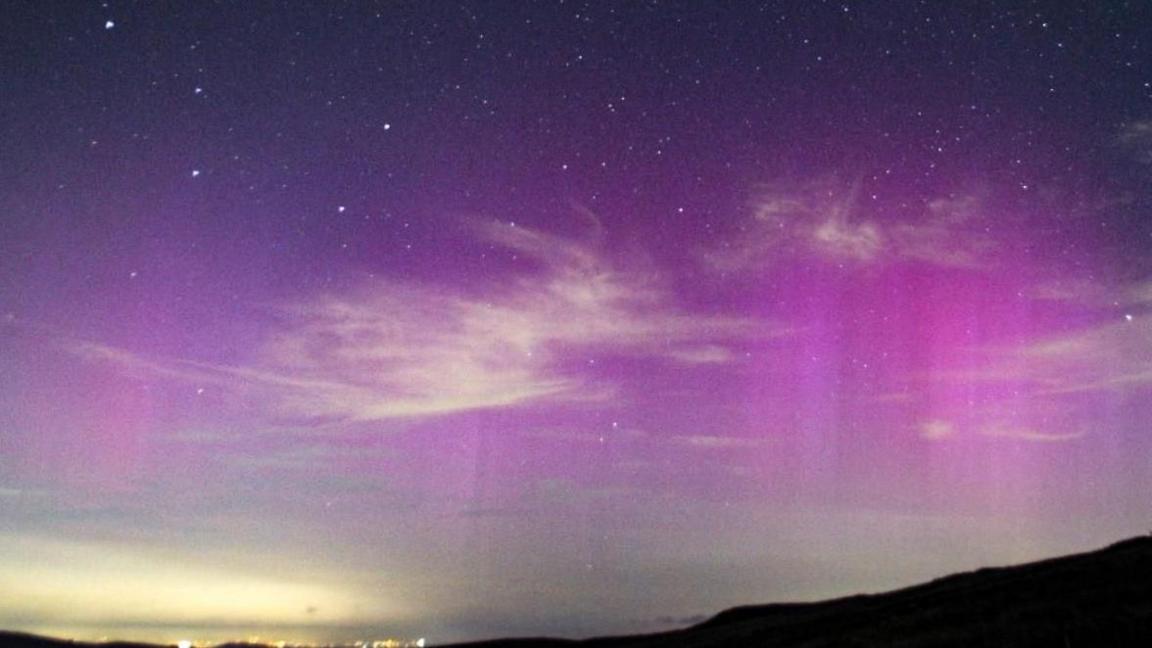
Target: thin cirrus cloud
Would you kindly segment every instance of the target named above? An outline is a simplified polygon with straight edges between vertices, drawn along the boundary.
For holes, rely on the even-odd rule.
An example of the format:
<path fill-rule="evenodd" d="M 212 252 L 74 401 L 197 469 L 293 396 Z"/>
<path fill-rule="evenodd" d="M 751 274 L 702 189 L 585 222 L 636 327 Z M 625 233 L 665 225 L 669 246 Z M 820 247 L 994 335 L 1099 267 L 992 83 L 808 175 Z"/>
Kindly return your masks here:
<path fill-rule="evenodd" d="M 689 447 L 705 449 L 730 449 L 763 447 L 769 445 L 772 441 L 762 438 L 738 437 L 710 435 L 691 435 L 687 436 L 674 437 L 674 442 Z"/>
<path fill-rule="evenodd" d="M 916 262 L 938 266 L 977 269 L 988 264 L 995 245 L 989 234 L 972 226 L 983 219 L 980 202 L 973 196 L 949 196 L 926 202 L 921 217 L 912 222 L 864 218 L 860 213 L 857 186 L 848 189 L 816 187 L 791 191 L 765 191 L 753 205 L 752 219 L 738 239 L 707 255 L 706 261 L 717 270 L 728 271 L 755 269 L 781 256 L 798 255 L 863 265 L 884 262 Z"/>
<path fill-rule="evenodd" d="M 1115 285 L 1080 279 L 1042 283 L 1029 291 L 1029 296 L 1038 300 L 1064 303 L 1067 307 L 1090 308 L 1107 316 L 1092 325 L 1036 339 L 1027 343 L 1004 349 L 990 349 L 996 359 L 983 374 L 986 379 L 1032 382 L 1039 394 L 1055 395 L 1075 393 L 1107 392 L 1122 393 L 1152 387 L 1152 314 L 1147 309 L 1152 303 L 1152 281 L 1145 280 Z"/>
<path fill-rule="evenodd" d="M 1034 427 L 1030 427 L 1001 422 L 992 422 L 974 426 L 970 428 L 959 426 L 952 421 L 943 419 L 931 419 L 921 423 L 919 427 L 919 437 L 929 441 L 941 441 L 959 439 L 962 435 L 973 433 L 983 436 L 1029 442 L 1048 443 L 1055 443 L 1069 441 L 1081 438 L 1086 433 L 1082 430 L 1071 432 L 1050 432 Z"/>
<path fill-rule="evenodd" d="M 1121 128 L 1117 139 L 1120 146 L 1130 151 L 1138 162 L 1145 164 L 1152 164 L 1152 120 L 1138 120 L 1126 124 Z"/>
<path fill-rule="evenodd" d="M 985 436 L 1039 442 L 1058 442 L 1078 439 L 1095 426 L 1095 412 L 1106 403 L 1115 403 L 1117 398 L 1131 399 L 1152 390 L 1152 315 L 1114 310 L 1113 318 L 1089 326 L 1004 347 L 984 347 L 977 351 L 988 359 L 981 365 L 969 370 L 936 373 L 932 379 L 963 385 L 983 383 L 1013 403 L 1014 416 L 1006 417 L 1002 407 L 976 412 L 976 418 L 962 424 L 945 419 L 928 420 L 919 426 L 920 436 L 931 441 L 957 437 L 961 431 Z M 1145 284 L 1107 291 L 1094 286 L 1091 290 L 1076 289 L 1076 293 L 1093 303 L 1104 294 L 1112 295 L 1110 304 L 1129 307 L 1142 303 Z"/>
<path fill-rule="evenodd" d="M 1048 443 L 1055 443 L 1074 440 L 1083 437 L 1085 433 L 1081 430 L 1072 432 L 1049 432 L 1034 428 L 995 423 L 978 429 L 980 434 L 987 436 L 1007 438 L 1033 442 Z"/>
<path fill-rule="evenodd" d="M 593 247 L 526 228 L 494 223 L 476 228 L 481 237 L 537 261 L 540 271 L 517 279 L 489 299 L 464 296 L 430 286 L 374 285 L 354 297 L 332 295 L 286 308 L 288 326 L 271 339 L 262 352 L 262 364 L 279 373 L 340 385 L 338 389 L 303 390 L 288 394 L 282 404 L 291 414 L 369 420 L 510 406 L 533 401 L 601 399 L 611 397 L 614 385 L 599 378 L 585 363 L 603 353 L 660 359 L 684 365 L 727 361 L 727 344 L 773 333 L 760 323 L 741 318 L 687 313 L 670 306 L 670 297 L 651 277 L 614 270 Z"/>
<path fill-rule="evenodd" d="M 1038 300 L 1101 308 L 1130 308 L 1136 310 L 1152 305 L 1152 281 L 1147 280 L 1120 287 L 1110 286 L 1100 282 L 1084 279 L 1060 279 L 1040 283 L 1027 290 L 1027 296 Z"/>
<path fill-rule="evenodd" d="M 1123 392 L 1152 387 L 1152 316 L 1128 314 L 1113 321 L 1083 330 L 1042 340 L 1016 350 L 1005 368 L 1012 373 L 1033 379 L 1043 387 L 1042 392 L 1049 394 L 1108 391 Z"/>
<path fill-rule="evenodd" d="M 1152 281 L 1146 281 L 1130 287 L 1126 290 L 1126 304 L 1136 306 L 1141 306 L 1152 305 Z"/>
<path fill-rule="evenodd" d="M 1122 393 L 1152 387 L 1152 316 L 1128 314 L 1090 327 L 1042 338 L 1015 346 L 982 348 L 979 352 L 989 358 L 983 366 L 963 371 L 943 371 L 933 374 L 932 379 L 963 384 L 975 382 L 1014 384 L 1025 389 L 1030 396 L 1053 396 L 1077 393 L 1109 392 Z"/>
<path fill-rule="evenodd" d="M 955 435 L 955 426 L 951 421 L 940 419 L 933 419 L 922 422 L 920 425 L 919 431 L 922 438 L 933 441 L 951 438 Z"/>
<path fill-rule="evenodd" d="M 609 354 L 658 360 L 684 367 L 727 362 L 734 356 L 729 346 L 786 333 L 761 321 L 721 315 L 699 315 L 675 307 L 670 293 L 653 275 L 616 270 L 594 246 L 513 225 L 494 223 L 473 227 L 478 237 L 536 261 L 538 269 L 496 289 L 486 298 L 464 295 L 434 284 L 374 283 L 354 292 L 326 294 L 278 306 L 279 324 L 247 365 L 231 366 L 145 357 L 125 350 L 86 342 L 72 344 L 73 352 L 159 377 L 205 383 L 255 393 L 274 415 L 321 421 L 365 421 L 425 416 L 536 403 L 609 399 L 616 393 L 614 380 L 595 371 L 595 358 Z"/>

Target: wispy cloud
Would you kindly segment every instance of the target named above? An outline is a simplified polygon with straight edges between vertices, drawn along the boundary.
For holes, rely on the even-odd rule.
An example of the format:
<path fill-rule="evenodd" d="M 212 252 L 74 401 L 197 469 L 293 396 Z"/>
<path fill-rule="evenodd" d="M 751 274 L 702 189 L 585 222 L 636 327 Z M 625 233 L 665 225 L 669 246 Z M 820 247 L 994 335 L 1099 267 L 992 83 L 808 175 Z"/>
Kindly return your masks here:
<path fill-rule="evenodd" d="M 1097 323 L 1046 335 L 1038 335 L 1017 344 L 984 346 L 972 349 L 976 361 L 963 369 L 935 372 L 934 379 L 958 383 L 982 382 L 1011 384 L 1034 396 L 1109 391 L 1119 393 L 1152 387 L 1152 312 L 1148 307 L 1152 302 L 1152 282 L 1139 282 L 1123 286 L 1112 286 L 1086 281 L 1071 281 L 1062 283 L 1046 283 L 1034 288 L 1029 295 L 1033 299 L 1068 302 L 1069 307 L 1090 308 L 1097 317 Z"/>
<path fill-rule="evenodd" d="M 954 425 L 950 421 L 938 419 L 934 419 L 923 422 L 920 426 L 920 436 L 925 439 L 932 440 L 940 440 L 952 437 L 955 433 Z"/>
<path fill-rule="evenodd" d="M 623 440 L 631 442 L 643 441 L 649 443 L 703 449 L 727 449 L 765 447 L 773 443 L 775 439 L 767 438 L 716 434 L 708 435 L 664 435 L 631 428 L 613 428 L 608 431 L 585 431 L 548 429 L 542 430 L 532 430 L 521 432 L 521 436 L 565 442 L 600 443 Z"/>
<path fill-rule="evenodd" d="M 987 436 L 1006 438 L 1032 442 L 1051 443 L 1075 440 L 1084 436 L 1084 431 L 1064 433 L 1045 432 L 1037 429 L 1003 424 L 993 424 L 979 429 L 980 434 Z"/>
<path fill-rule="evenodd" d="M 1142 396 L 1152 390 L 1152 313 L 1112 308 L 1110 317 L 1090 326 L 1027 340 L 1018 344 L 972 348 L 974 362 L 965 369 L 935 372 L 930 379 L 960 386 L 966 396 L 956 391 L 957 406 L 965 412 L 962 421 L 929 421 L 920 425 L 919 434 L 926 439 L 947 439 L 960 432 L 1028 441 L 1051 442 L 1074 440 L 1097 428 L 1098 409 Z M 1107 291 L 1112 296 L 1128 295 L 1136 301 L 1143 287 Z M 992 396 L 972 398 L 973 392 Z M 1080 295 L 1102 293 L 1093 289 Z"/>
<path fill-rule="evenodd" d="M 1082 430 L 1074 432 L 1051 432 L 1032 427 L 1023 426 L 1004 422 L 983 423 L 959 426 L 950 420 L 932 419 L 919 424 L 919 437 L 929 441 L 951 441 L 974 433 L 982 436 L 1030 442 L 1053 443 L 1069 441 L 1081 438 L 1086 433 Z"/>
<path fill-rule="evenodd" d="M 390 455 L 389 450 L 378 448 L 337 448 L 319 445 L 295 447 L 273 450 L 262 449 L 257 452 L 233 452 L 221 457 L 221 461 L 250 470 L 287 470 L 329 468 L 349 462 Z"/>
<path fill-rule="evenodd" d="M 595 372 L 595 359 L 607 355 L 626 355 L 662 361 L 683 367 L 728 362 L 733 356 L 728 345 L 781 334 L 782 330 L 745 318 L 692 313 L 676 307 L 669 291 L 650 273 L 627 272 L 613 266 L 595 246 L 508 224 L 475 225 L 476 235 L 537 262 L 538 270 L 490 291 L 486 297 L 464 295 L 439 285 L 378 282 L 347 293 L 331 293 L 277 306 L 279 323 L 250 363 L 240 366 L 224 366 L 191 361 L 150 358 L 124 350 L 81 341 L 69 346 L 78 354 L 156 376 L 258 391 L 276 415 L 318 420 L 361 421 L 423 416 L 536 403 L 607 399 L 615 393 L 615 383 Z"/>
<path fill-rule="evenodd" d="M 1131 286 L 1125 291 L 1126 305 L 1152 305 L 1152 281 L 1145 281 Z"/>
<path fill-rule="evenodd" d="M 1049 302 L 1060 302 L 1090 305 L 1098 305 L 1107 304 L 1115 298 L 1108 289 L 1101 285 L 1090 281 L 1061 279 L 1042 282 L 1025 290 L 1025 295 L 1032 299 Z"/>
<path fill-rule="evenodd" d="M 995 245 L 984 230 L 971 226 L 984 218 L 979 201 L 971 195 L 943 197 L 927 202 L 919 219 L 898 221 L 868 217 L 860 207 L 858 185 L 847 188 L 824 185 L 789 191 L 769 190 L 762 193 L 753 205 L 751 221 L 738 239 L 707 255 L 708 261 L 719 270 L 727 271 L 754 268 L 787 255 L 813 255 L 833 261 L 866 264 L 897 261 L 922 263 L 948 267 L 983 267 Z"/>
<path fill-rule="evenodd" d="M 48 495 L 46 491 L 35 489 L 29 489 L 5 487 L 0 486 L 0 500 L 8 498 L 14 499 L 19 498 L 39 498 Z"/>
<path fill-rule="evenodd" d="M 667 357 L 688 364 L 723 364 L 731 361 L 736 357 L 730 348 L 718 345 L 707 344 L 702 345 L 669 350 Z"/>
<path fill-rule="evenodd" d="M 1014 375 L 1031 379 L 1043 386 L 1042 393 L 1055 394 L 1100 391 L 1124 391 L 1152 386 L 1152 316 L 1128 314 L 1116 317 L 1114 321 L 1076 332 L 1047 338 L 1014 350 L 999 371 L 1001 375 Z"/>
<path fill-rule="evenodd" d="M 1138 162 L 1146 164 L 1152 164 L 1152 120 L 1137 120 L 1126 124 L 1121 128 L 1118 138 L 1119 144 L 1132 152 Z"/>
<path fill-rule="evenodd" d="M 673 442 L 690 447 L 705 449 L 730 449 L 760 447 L 768 445 L 771 441 L 763 438 L 740 437 L 713 435 L 691 435 L 687 436 L 673 437 Z"/>
<path fill-rule="evenodd" d="M 1101 282 L 1083 279 L 1063 279 L 1043 282 L 1025 291 L 1030 298 L 1044 301 L 1063 302 L 1079 305 L 1106 308 L 1128 308 L 1138 310 L 1142 307 L 1152 306 L 1152 281 L 1144 281 L 1118 287 Z"/>
<path fill-rule="evenodd" d="M 588 430 L 552 428 L 535 428 L 518 431 L 519 435 L 528 438 L 569 443 L 604 443 L 610 440 L 616 441 L 620 440 L 635 441 L 652 438 L 649 433 L 635 428 L 627 428 L 614 425 L 607 429 L 593 430 Z"/>
<path fill-rule="evenodd" d="M 972 268 L 985 266 L 996 246 L 990 235 L 970 226 L 985 219 L 980 201 L 973 195 L 963 195 L 938 198 L 927 203 L 923 218 L 914 223 L 897 223 L 889 227 L 892 244 L 891 251 L 898 257 L 938 266 Z"/>

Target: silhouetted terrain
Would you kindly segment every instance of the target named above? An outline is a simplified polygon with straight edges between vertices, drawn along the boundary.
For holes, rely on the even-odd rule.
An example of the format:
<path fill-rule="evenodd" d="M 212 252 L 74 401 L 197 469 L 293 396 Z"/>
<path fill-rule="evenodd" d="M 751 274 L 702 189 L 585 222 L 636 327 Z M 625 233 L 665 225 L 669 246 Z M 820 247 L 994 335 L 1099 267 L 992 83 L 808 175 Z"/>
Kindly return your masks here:
<path fill-rule="evenodd" d="M 154 648 L 154 644 L 148 644 L 120 641 L 104 642 L 93 644 L 60 639 L 41 637 L 24 633 L 0 632 L 0 648 L 72 648 L 92 646 L 102 648 Z"/>
<path fill-rule="evenodd" d="M 585 648 L 643 648 L 759 646 L 778 648 L 820 648 L 836 646 L 925 648 L 930 647 L 999 647 L 1152 646 L 1152 537 L 1130 539 L 1099 551 L 1006 568 L 989 568 L 943 578 L 925 584 L 883 594 L 855 596 L 816 603 L 759 605 L 730 609 L 701 624 L 681 630 L 649 635 L 601 638 L 578 641 L 554 639 L 510 639 L 456 645 L 452 648 L 547 648 L 563 646 Z M 21 635 L 0 633 L 0 645 L 16 648 L 59 648 L 70 643 Z"/>

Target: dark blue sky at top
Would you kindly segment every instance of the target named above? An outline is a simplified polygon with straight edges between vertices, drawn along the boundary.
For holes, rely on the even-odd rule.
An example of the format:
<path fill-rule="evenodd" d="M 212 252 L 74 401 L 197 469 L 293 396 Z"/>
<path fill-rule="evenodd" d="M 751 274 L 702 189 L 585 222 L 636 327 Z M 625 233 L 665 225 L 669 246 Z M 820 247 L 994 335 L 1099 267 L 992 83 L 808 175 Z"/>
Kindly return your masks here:
<path fill-rule="evenodd" d="M 1019 3 L 984 9 L 932 3 L 821 3 L 714 6 L 695 3 L 335 3 L 322 5 L 258 3 L 234 4 L 20 4 L 8 13 L 2 68 L 5 141 L 0 168 L 6 186 L 45 197 L 39 205 L 10 204 L 6 223 L 13 292 L 28 279 L 28 249 L 62 245 L 60 230 L 92 244 L 95 258 L 134 244 L 157 257 L 184 255 L 185 246 L 225 237 L 229 244 L 211 254 L 221 273 L 240 274 L 255 259 L 302 283 L 328 279 L 327 254 L 351 256 L 364 267 L 411 268 L 395 244 L 427 234 L 447 210 L 511 219 L 560 217 L 573 201 L 629 221 L 630 236 L 653 237 L 659 248 L 687 235 L 706 236 L 743 205 L 738 190 L 769 178 L 862 177 L 899 211 L 910 198 L 989 180 L 1008 186 L 1049 181 L 1088 203 L 1115 177 L 1117 128 L 1144 115 L 1152 98 L 1147 7 L 1138 3 Z M 123 270 L 114 264 L 76 258 L 43 270 L 65 284 Z M 1111 231 L 1092 232 L 1122 246 L 1140 217 L 1117 214 Z M 334 204 L 347 204 L 359 217 L 333 218 Z M 78 209 L 88 213 L 79 227 L 59 223 Z M 183 181 L 196 168 L 211 191 Z M 235 277 L 236 291 L 266 289 L 248 284 Z M 110 234 L 127 221 L 134 235 Z M 350 239 L 375 243 L 340 249 Z"/>
<path fill-rule="evenodd" d="M 475 210 L 476 202 L 517 191 L 529 202 L 562 193 L 648 205 L 671 187 L 699 187 L 782 174 L 808 174 L 810 169 L 847 167 L 865 175 L 892 166 L 899 182 L 929 185 L 993 172 L 1052 175 L 1100 162 L 1119 125 L 1144 115 L 1148 99 L 1147 8 L 1137 3 L 1029 3 L 987 11 L 915 3 L 706 6 L 687 3 L 437 5 L 382 3 L 280 6 L 275 3 L 118 6 L 92 3 L 51 12 L 44 4 L 10 12 L 5 49 L 7 175 L 12 181 L 58 173 L 69 146 L 100 142 L 88 155 L 121 161 L 98 167 L 105 183 L 123 182 L 126 169 L 200 166 L 229 184 L 257 186 L 264 201 L 304 193 L 326 212 L 333 200 L 372 202 L 374 191 L 413 198 L 431 193 Z M 657 173 L 662 183 L 638 181 Z"/>

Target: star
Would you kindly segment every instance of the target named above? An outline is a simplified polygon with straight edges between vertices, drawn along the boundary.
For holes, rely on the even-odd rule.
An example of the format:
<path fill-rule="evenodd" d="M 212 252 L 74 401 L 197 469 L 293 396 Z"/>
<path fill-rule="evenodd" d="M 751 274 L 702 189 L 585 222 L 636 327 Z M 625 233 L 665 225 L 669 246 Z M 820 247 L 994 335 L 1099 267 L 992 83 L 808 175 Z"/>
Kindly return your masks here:
<path fill-rule="evenodd" d="M 115 26 L 115 22 L 111 20 L 107 20 L 105 23 L 104 27 L 106 30 L 110 30 L 114 28 Z"/>

